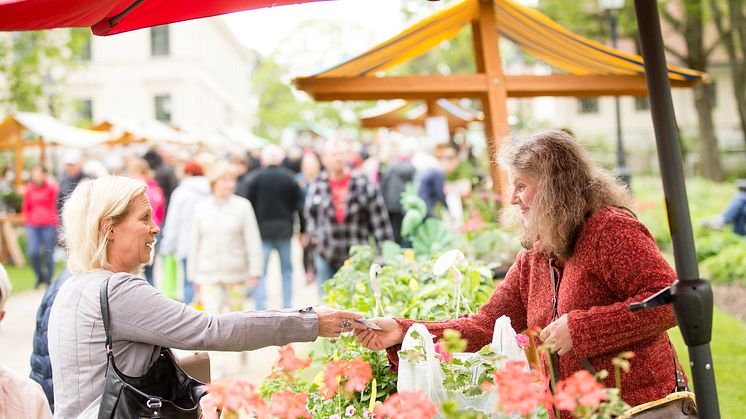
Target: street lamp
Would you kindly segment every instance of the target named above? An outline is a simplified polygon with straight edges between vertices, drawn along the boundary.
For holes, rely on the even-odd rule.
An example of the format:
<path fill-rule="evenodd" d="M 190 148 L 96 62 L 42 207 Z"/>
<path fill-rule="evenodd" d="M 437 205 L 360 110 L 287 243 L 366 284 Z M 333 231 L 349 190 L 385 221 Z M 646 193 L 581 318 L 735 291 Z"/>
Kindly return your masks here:
<path fill-rule="evenodd" d="M 617 157 L 617 161 L 616 176 L 631 190 L 631 175 L 626 166 L 625 155 L 622 136 L 620 105 L 619 96 L 614 97 L 615 103 L 616 129 L 617 133 L 617 147 L 616 151 Z M 605 11 L 609 17 L 610 27 L 610 35 L 612 47 L 617 49 L 617 19 L 619 11 L 624 8 L 625 0 L 599 0 L 599 5 L 601 9 Z"/>

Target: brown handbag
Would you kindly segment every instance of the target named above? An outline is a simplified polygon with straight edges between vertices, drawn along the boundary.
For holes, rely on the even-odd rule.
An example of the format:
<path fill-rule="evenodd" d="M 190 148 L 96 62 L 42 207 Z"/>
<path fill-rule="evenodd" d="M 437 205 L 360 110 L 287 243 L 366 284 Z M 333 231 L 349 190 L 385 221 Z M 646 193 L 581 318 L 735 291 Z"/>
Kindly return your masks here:
<path fill-rule="evenodd" d="M 210 362 L 209 353 L 204 351 L 194 352 L 196 351 L 178 351 L 172 349 L 177 358 L 176 360 L 182 370 L 190 376 L 204 383 L 210 383 Z"/>

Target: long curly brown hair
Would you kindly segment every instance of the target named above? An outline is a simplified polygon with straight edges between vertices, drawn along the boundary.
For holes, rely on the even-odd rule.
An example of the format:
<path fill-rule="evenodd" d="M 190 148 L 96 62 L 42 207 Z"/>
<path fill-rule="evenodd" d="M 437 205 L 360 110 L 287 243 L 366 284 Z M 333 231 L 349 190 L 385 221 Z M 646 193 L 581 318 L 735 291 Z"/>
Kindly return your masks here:
<path fill-rule="evenodd" d="M 595 165 L 588 153 L 574 137 L 565 131 L 553 130 L 536 134 L 522 141 L 518 141 L 504 148 L 499 155 L 499 161 L 503 168 L 513 170 L 538 180 L 538 185 L 533 201 L 527 214 L 527 222 L 515 222 L 523 247 L 565 259 L 572 255 L 576 240 L 588 217 L 604 206 L 630 208 L 631 198 L 623 184 L 607 171 Z M 516 221 L 519 209 L 512 206 L 506 210 L 509 219 Z"/>

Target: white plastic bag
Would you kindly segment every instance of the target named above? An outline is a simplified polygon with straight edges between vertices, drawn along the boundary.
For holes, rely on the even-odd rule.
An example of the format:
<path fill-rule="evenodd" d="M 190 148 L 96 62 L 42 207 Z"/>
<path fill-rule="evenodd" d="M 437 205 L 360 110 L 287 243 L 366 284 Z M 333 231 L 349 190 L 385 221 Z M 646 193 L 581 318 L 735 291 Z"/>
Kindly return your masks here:
<path fill-rule="evenodd" d="M 435 354 L 435 350 L 432 336 L 423 324 L 414 324 L 408 330 L 402 343 L 402 350 L 409 350 L 421 346 L 425 349 L 425 361 L 410 361 L 400 357 L 397 388 L 398 391 L 423 391 L 429 399 L 438 405 L 446 398 L 455 399 L 461 409 L 469 409 L 480 412 L 494 418 L 509 416 L 495 414 L 495 408 L 498 402 L 498 395 L 494 390 L 475 397 L 466 396 L 459 392 L 447 392 L 443 385 L 445 377 L 439 361 Z M 502 316 L 495 321 L 491 346 L 492 351 L 503 356 L 497 363 L 496 368 L 509 360 L 522 360 L 527 362 L 524 351 L 519 346 L 516 339 L 516 333 L 512 328 L 510 320 L 507 316 Z M 473 353 L 453 353 L 454 357 L 466 360 L 476 355 Z M 475 384 L 482 371 L 475 370 L 471 372 Z M 420 339 L 413 337 L 413 331 L 420 335 Z"/>

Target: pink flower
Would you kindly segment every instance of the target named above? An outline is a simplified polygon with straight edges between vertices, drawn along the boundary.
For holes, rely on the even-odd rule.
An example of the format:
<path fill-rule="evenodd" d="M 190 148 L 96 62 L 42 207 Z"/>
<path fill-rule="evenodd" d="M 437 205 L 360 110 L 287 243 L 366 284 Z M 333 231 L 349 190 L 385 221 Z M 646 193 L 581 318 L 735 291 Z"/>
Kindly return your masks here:
<path fill-rule="evenodd" d="M 597 381 L 595 377 L 585 370 L 579 370 L 569 377 L 561 381 L 557 385 L 557 391 L 555 397 L 555 406 L 561 410 L 573 411 L 579 406 L 583 406 L 595 408 L 608 396 L 603 385 Z"/>
<path fill-rule="evenodd" d="M 344 368 L 343 361 L 330 361 L 325 365 L 324 374 L 324 385 L 319 389 L 319 393 L 327 400 L 331 399 L 336 394 L 340 378 Z"/>
<path fill-rule="evenodd" d="M 355 414 L 356 410 L 354 406 L 353 405 L 349 405 L 345 410 L 345 415 L 348 416 L 352 416 Z"/>
<path fill-rule="evenodd" d="M 269 413 L 281 419 L 296 419 L 299 417 L 311 419 L 311 415 L 307 408 L 307 394 L 294 393 L 290 391 L 284 391 L 272 394 L 270 404 L 270 408 Z"/>
<path fill-rule="evenodd" d="M 343 375 L 349 379 L 345 384 L 345 390 L 349 393 L 356 391 L 361 392 L 365 390 L 367 384 L 372 378 L 372 369 L 369 363 L 365 361 L 360 357 L 359 357 L 348 362 L 344 369 Z"/>
<path fill-rule="evenodd" d="M 543 403 L 546 396 L 545 389 L 541 381 L 541 376 L 536 372 L 525 371 L 527 364 L 523 361 L 512 360 L 506 362 L 502 367 L 495 372 L 495 384 L 497 387 L 499 398 L 499 405 L 505 413 L 511 414 L 516 413 L 525 416 L 533 412 L 539 405 Z"/>
<path fill-rule="evenodd" d="M 530 346 L 530 342 L 529 337 L 524 334 L 517 334 L 516 336 L 516 340 L 520 348 L 526 348 L 526 347 Z"/>
<path fill-rule="evenodd" d="M 481 216 L 477 211 L 474 211 L 469 218 L 458 230 L 463 233 L 473 232 L 481 229 L 484 224 L 484 221 Z"/>
<path fill-rule="evenodd" d="M 435 417 L 437 413 L 437 408 L 435 404 L 428 399 L 422 391 L 415 392 L 400 392 L 395 394 L 390 397 L 381 405 L 377 406 L 374 413 L 377 417 L 393 419 L 406 419 L 415 418 L 430 419 Z"/>
<path fill-rule="evenodd" d="M 301 359 L 296 357 L 294 350 L 290 344 L 279 349 L 280 358 L 277 363 L 277 366 L 282 370 L 288 372 L 292 372 L 302 368 L 305 368 L 309 366 L 311 362 L 311 358 Z"/>
<path fill-rule="evenodd" d="M 224 380 L 218 380 L 207 385 L 209 393 L 201 402 L 205 417 L 208 419 L 218 419 L 217 410 L 224 410 L 227 412 L 238 413 L 244 409 L 258 418 L 263 418 L 268 417 L 266 405 L 263 399 L 255 391 L 255 386 L 244 381 L 238 380 Z"/>
<path fill-rule="evenodd" d="M 449 362 L 453 360 L 452 354 L 445 349 L 445 344 L 440 342 L 439 342 L 435 344 L 435 352 L 440 355 L 440 359 L 445 362 Z"/>

